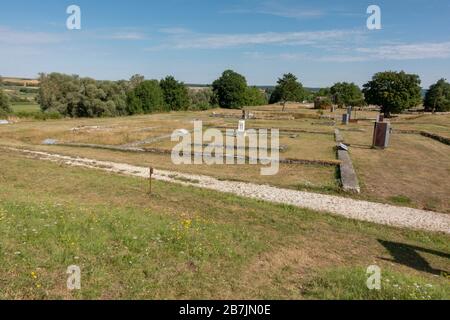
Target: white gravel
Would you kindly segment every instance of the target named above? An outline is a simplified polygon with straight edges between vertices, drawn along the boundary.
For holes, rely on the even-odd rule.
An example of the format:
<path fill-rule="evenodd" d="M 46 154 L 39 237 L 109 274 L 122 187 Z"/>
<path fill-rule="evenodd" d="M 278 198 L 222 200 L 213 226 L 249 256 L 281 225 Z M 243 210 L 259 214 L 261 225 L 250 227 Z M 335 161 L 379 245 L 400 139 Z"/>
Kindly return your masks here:
<path fill-rule="evenodd" d="M 287 204 L 318 211 L 331 213 L 353 219 L 398 227 L 448 233 L 450 235 L 450 215 L 428 211 L 357 200 L 341 197 L 284 189 L 266 185 L 229 181 L 221 181 L 212 177 L 200 175 L 195 175 L 163 170 L 155 170 L 153 177 L 158 180 L 185 185 L 189 185 L 233 194 L 245 197 L 259 199 L 276 203 Z M 148 168 L 119 163 L 82 158 L 78 158 L 36 151 L 8 148 L 9 150 L 18 152 L 44 160 L 64 163 L 68 165 L 93 168 L 133 176 L 146 178 L 150 175 Z"/>

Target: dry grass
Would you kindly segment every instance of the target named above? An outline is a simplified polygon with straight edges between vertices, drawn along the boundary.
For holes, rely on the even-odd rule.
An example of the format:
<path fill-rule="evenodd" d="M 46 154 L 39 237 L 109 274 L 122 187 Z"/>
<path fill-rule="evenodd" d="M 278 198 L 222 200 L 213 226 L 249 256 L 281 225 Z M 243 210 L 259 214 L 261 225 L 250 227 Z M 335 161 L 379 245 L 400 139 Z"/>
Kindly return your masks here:
<path fill-rule="evenodd" d="M 450 147 L 446 145 L 428 138 L 412 134 L 392 134 L 390 147 L 385 150 L 376 150 L 370 148 L 372 140 L 371 132 L 368 127 L 367 132 L 361 133 L 348 131 L 343 133 L 345 141 L 351 144 L 351 156 L 361 181 L 363 194 L 390 202 L 396 203 L 396 199 L 403 199 L 399 205 L 410 205 L 425 209 L 450 213 Z M 394 128 L 398 127 L 393 123 Z"/>
<path fill-rule="evenodd" d="M 38 86 L 39 84 L 39 80 L 35 79 L 26 79 L 18 78 L 6 77 L 2 77 L 3 81 L 9 84 L 11 84 L 19 86 L 26 86 L 24 85 L 33 86 Z"/>
<path fill-rule="evenodd" d="M 223 179 L 245 181 L 268 184 L 289 188 L 298 188 L 320 192 L 339 193 L 335 168 L 312 165 L 281 165 L 279 174 L 272 177 L 262 177 L 258 166 L 243 165 L 223 166 L 176 166 L 171 163 L 170 155 L 140 154 L 81 148 L 40 146 L 42 141 L 49 138 L 57 139 L 63 142 L 71 142 L 113 145 L 121 145 L 167 135 L 179 128 L 192 129 L 192 121 L 198 119 L 204 121 L 204 127 L 237 128 L 237 119 L 210 117 L 213 112 L 239 116 L 243 113 L 238 110 L 211 110 L 202 112 L 180 112 L 119 118 L 99 119 L 76 119 L 41 122 L 25 121 L 14 125 L 0 128 L 0 144 L 15 145 L 54 152 L 146 166 L 151 165 L 157 168 L 197 174 L 211 175 Z M 376 118 L 376 112 L 368 111 L 357 111 L 357 116 L 361 119 L 368 119 L 345 127 L 340 126 L 340 116 L 345 110 L 339 110 L 332 114 L 329 110 L 322 110 L 324 117 L 337 117 L 337 122 L 347 143 L 351 144 L 351 153 L 362 187 L 361 198 L 446 212 L 450 212 L 449 196 L 450 192 L 450 158 L 449 147 L 434 140 L 416 135 L 393 134 L 391 148 L 384 150 L 371 150 L 373 124 L 370 120 Z M 295 120 L 264 119 L 247 121 L 247 129 L 270 128 L 277 128 L 281 130 L 280 144 L 287 147 L 287 151 L 280 154 L 281 158 L 292 158 L 314 160 L 335 160 L 332 119 L 328 118 L 316 119 L 319 115 L 317 111 L 307 106 L 289 103 L 285 113 L 302 115 L 306 117 Z M 450 137 L 450 115 L 403 115 L 392 120 L 393 129 L 412 130 L 424 130 Z M 146 147 L 171 150 L 175 143 L 168 139 L 142 145 Z M 281 113 L 281 106 L 264 106 L 248 109 L 252 112 L 267 112 L 271 114 Z M 82 128 L 73 132 L 72 128 Z M 98 125 L 97 129 L 88 128 Z M 297 133 L 288 130 L 297 130 Z"/>

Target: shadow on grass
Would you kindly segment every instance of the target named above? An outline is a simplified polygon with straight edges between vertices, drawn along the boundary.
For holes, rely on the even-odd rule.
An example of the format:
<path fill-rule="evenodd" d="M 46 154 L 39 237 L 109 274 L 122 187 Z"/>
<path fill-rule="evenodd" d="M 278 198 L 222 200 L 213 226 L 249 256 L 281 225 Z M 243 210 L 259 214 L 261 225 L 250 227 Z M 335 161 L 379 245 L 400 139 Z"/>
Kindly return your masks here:
<path fill-rule="evenodd" d="M 378 240 L 380 244 L 384 246 L 388 250 L 391 255 L 393 259 L 381 258 L 384 260 L 404 265 L 410 267 L 419 271 L 426 272 L 436 275 L 440 275 L 447 274 L 449 270 L 442 270 L 433 268 L 426 259 L 421 256 L 420 253 L 426 253 L 441 257 L 450 260 L 450 254 L 445 253 L 438 251 L 410 245 L 382 240 Z"/>

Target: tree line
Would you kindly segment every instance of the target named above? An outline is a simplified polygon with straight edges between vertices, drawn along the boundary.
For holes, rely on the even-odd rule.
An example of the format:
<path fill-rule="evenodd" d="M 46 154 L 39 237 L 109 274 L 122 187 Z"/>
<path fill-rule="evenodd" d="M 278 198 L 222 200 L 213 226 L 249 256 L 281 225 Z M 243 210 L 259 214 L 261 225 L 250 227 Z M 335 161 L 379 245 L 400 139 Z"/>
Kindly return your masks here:
<path fill-rule="evenodd" d="M 102 81 L 59 73 L 39 74 L 40 85 L 37 100 L 44 112 L 55 112 L 67 117 L 108 117 L 171 111 L 204 110 L 215 107 L 239 109 L 245 106 L 251 106 L 280 103 L 284 110 L 287 102 L 316 101 L 318 109 L 334 105 L 342 107 L 351 106 L 378 105 L 386 116 L 423 104 L 426 111 L 435 112 L 450 111 L 450 84 L 443 78 L 429 88 L 424 99 L 422 99 L 421 81 L 418 75 L 389 71 L 375 74 L 361 89 L 355 83 L 339 82 L 328 88 L 323 88 L 315 92 L 307 90 L 294 74 L 288 73 L 279 78 L 274 89 L 262 89 L 248 85 L 245 77 L 231 70 L 226 70 L 211 86 L 200 90 L 191 90 L 183 83 L 170 76 L 160 80 L 146 80 L 142 75 L 135 75 L 128 80 L 112 81 Z M 11 114 L 10 102 L 7 95 L 0 88 L 0 114 Z"/>
<path fill-rule="evenodd" d="M 403 71 L 399 72 L 388 71 L 375 74 L 370 81 L 363 85 L 362 91 L 357 85 L 353 83 L 340 82 L 329 88 L 322 88 L 316 93 L 316 97 L 324 97 L 331 103 L 342 107 L 347 106 L 364 106 L 368 104 L 373 105 L 380 106 L 382 113 L 388 117 L 392 114 L 400 113 L 405 110 L 417 107 L 422 104 L 426 112 L 446 112 L 450 111 L 450 85 L 445 79 L 441 79 L 436 83 L 430 86 L 426 93 L 425 98 L 422 97 L 421 81 L 419 76 L 414 74 L 408 74 Z"/>
<path fill-rule="evenodd" d="M 418 75 L 402 72 L 387 71 L 377 73 L 364 85 L 362 89 L 353 83 L 339 82 L 328 88 L 324 88 L 314 93 L 304 88 L 302 84 L 294 74 L 288 73 L 279 78 L 274 89 L 266 92 L 270 104 L 280 103 L 284 110 L 287 102 L 315 101 L 318 108 L 322 108 L 334 105 L 341 107 L 375 105 L 381 107 L 381 111 L 387 118 L 393 113 L 400 113 L 405 110 L 416 107 L 423 103 L 426 112 L 443 112 L 450 111 L 450 84 L 443 78 L 429 88 L 424 99 L 422 97 L 421 79 Z M 245 100 L 247 87 L 244 77 L 228 69 L 221 77 L 213 83 L 213 89 L 218 99 L 218 105 L 223 108 L 240 108 L 245 105 L 252 106 L 250 102 Z M 265 102 L 257 100 L 256 105 Z"/>

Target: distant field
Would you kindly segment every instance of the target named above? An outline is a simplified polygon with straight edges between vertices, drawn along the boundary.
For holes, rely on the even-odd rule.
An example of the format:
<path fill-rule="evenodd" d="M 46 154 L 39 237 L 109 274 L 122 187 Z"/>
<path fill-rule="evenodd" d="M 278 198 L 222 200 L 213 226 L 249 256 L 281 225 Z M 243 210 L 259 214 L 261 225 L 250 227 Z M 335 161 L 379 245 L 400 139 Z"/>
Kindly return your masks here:
<path fill-rule="evenodd" d="M 28 113 L 39 112 L 40 110 L 40 106 L 37 104 L 13 104 L 12 107 L 14 113 Z"/>
<path fill-rule="evenodd" d="M 3 83 L 7 85 L 27 86 L 32 86 L 34 87 L 39 85 L 39 80 L 35 79 L 16 78 L 10 77 L 2 77 Z"/>

